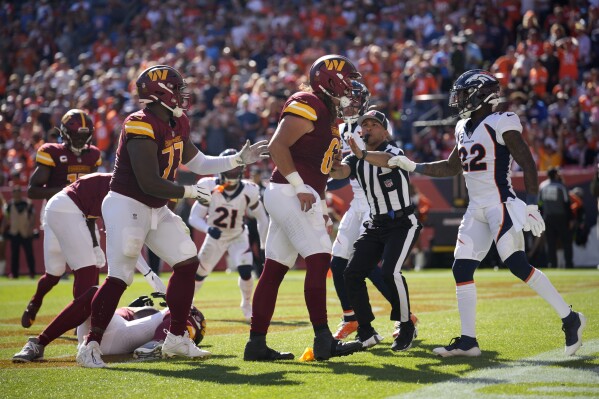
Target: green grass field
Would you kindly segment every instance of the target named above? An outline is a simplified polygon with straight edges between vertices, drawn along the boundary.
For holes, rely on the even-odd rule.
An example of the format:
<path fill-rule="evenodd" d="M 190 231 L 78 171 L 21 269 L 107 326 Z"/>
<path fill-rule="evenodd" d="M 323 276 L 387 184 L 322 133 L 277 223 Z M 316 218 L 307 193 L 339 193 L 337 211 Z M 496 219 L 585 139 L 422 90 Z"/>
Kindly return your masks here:
<path fill-rule="evenodd" d="M 75 364 L 76 340 L 71 331 L 46 348 L 45 361 L 14 365 L 10 360 L 13 354 L 19 351 L 30 335 L 36 335 L 71 298 L 72 281 L 62 281 L 46 298 L 35 324 L 28 331 L 20 327 L 20 317 L 35 287 L 35 281 L 27 279 L 14 280 L 0 279 L 0 398 L 7 398 L 194 398 L 369 398 L 403 397 L 410 398 L 528 398 L 599 397 L 599 271 L 587 270 L 551 270 L 546 273 L 573 308 L 584 313 L 588 320 L 583 346 L 576 357 L 567 358 L 562 355 L 564 342 L 560 320 L 551 308 L 531 290 L 507 271 L 479 270 L 476 275 L 478 294 L 477 334 L 483 355 L 478 358 L 439 358 L 430 353 L 434 347 L 447 344 L 452 337 L 459 335 L 459 319 L 451 270 L 443 270 L 405 273 L 409 285 L 413 311 L 420 318 L 418 339 L 412 349 L 402 354 L 390 351 L 392 324 L 388 319 L 389 306 L 370 285 L 371 299 L 377 318 L 373 325 L 386 340 L 371 350 L 324 362 L 287 361 L 276 363 L 243 362 L 242 356 L 249 329 L 239 310 L 240 299 L 236 274 L 214 273 L 208 278 L 195 302 L 207 318 L 207 334 L 201 346 L 214 354 L 206 361 L 172 360 L 139 362 L 129 358 L 105 358 L 111 367 L 104 369 L 84 369 Z M 313 336 L 303 298 L 303 271 L 291 271 L 283 283 L 268 340 L 272 348 L 293 352 L 297 359 L 312 342 Z M 328 309 L 330 327 L 334 330 L 339 320 L 340 311 L 331 279 L 328 283 Z M 120 305 L 125 305 L 138 296 L 149 293 L 149 287 L 140 275 L 124 295 Z"/>

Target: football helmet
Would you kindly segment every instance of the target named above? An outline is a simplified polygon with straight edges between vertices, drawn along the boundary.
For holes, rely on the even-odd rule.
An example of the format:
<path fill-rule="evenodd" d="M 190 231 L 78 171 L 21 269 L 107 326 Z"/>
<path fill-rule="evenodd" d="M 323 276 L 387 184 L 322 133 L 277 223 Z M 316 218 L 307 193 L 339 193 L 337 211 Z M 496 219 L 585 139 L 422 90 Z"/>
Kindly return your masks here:
<path fill-rule="evenodd" d="M 80 109 L 70 109 L 61 119 L 61 123 L 58 129 L 63 142 L 66 147 L 76 155 L 79 156 L 82 152 L 84 150 L 89 147 L 94 129 L 94 125 L 92 120 L 86 112 Z"/>
<path fill-rule="evenodd" d="M 449 107 L 457 108 L 458 114 L 462 119 L 466 119 L 470 117 L 471 113 L 477 110 L 484 104 L 496 105 L 499 101 L 499 82 L 490 72 L 480 69 L 475 69 L 465 72 L 459 76 L 450 90 Z"/>
<path fill-rule="evenodd" d="M 203 339 L 205 335 L 206 329 L 206 321 L 204 316 L 201 311 L 192 305 L 188 319 L 188 324 L 190 324 L 192 328 L 188 325 L 188 330 L 190 337 L 196 345 L 199 345 Z"/>
<path fill-rule="evenodd" d="M 349 106 L 353 88 L 351 80 L 361 79 L 361 75 L 349 59 L 340 55 L 326 55 L 316 60 L 311 66 L 309 75 L 310 85 L 314 93 L 322 93 L 339 100 L 341 104 L 336 108 L 344 108 Z"/>
<path fill-rule="evenodd" d="M 172 112 L 174 117 L 180 117 L 187 108 L 189 104 L 190 93 L 185 90 L 187 86 L 185 81 L 180 73 L 175 69 L 169 66 L 163 65 L 158 65 L 145 69 L 138 77 L 136 83 L 140 102 L 143 104 L 148 104 L 157 102 Z"/>
<path fill-rule="evenodd" d="M 238 185 L 242 179 L 245 168 L 246 167 L 242 165 L 224 172 L 220 173 L 219 178 L 220 176 L 220 183 L 229 187 L 233 187 Z M 235 155 L 239 152 L 234 149 L 226 149 L 218 155 L 221 156 L 228 156 Z"/>
<path fill-rule="evenodd" d="M 350 124 L 356 123 L 360 115 L 364 114 L 368 108 L 370 97 L 370 93 L 366 86 L 360 82 L 352 79 L 352 96 L 350 99 L 350 103 L 347 107 L 338 107 L 338 117 L 344 120 L 345 123 Z"/>

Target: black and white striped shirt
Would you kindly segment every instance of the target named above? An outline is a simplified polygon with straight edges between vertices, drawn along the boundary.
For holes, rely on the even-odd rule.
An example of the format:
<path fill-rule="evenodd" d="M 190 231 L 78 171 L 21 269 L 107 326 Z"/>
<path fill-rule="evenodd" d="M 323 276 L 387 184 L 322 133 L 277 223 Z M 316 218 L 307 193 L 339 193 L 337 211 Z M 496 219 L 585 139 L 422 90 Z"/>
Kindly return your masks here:
<path fill-rule="evenodd" d="M 354 177 L 365 191 L 370 208 L 372 216 L 387 215 L 393 217 L 392 211 L 398 211 L 403 210 L 411 205 L 409 190 L 409 173 L 399 168 L 394 169 L 377 167 L 363 160 L 358 159 L 356 155 L 352 154 L 343 159 L 343 163 L 347 164 L 351 169 L 350 177 Z M 394 143 L 390 142 L 385 142 L 375 150 L 387 152 L 393 155 L 403 155 L 403 151 Z"/>

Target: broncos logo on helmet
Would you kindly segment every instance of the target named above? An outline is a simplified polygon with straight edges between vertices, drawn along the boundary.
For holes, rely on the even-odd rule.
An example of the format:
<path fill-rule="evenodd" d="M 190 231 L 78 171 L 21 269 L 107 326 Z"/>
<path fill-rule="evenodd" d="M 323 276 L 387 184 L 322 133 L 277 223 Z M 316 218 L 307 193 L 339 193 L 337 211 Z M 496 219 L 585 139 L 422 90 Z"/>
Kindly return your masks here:
<path fill-rule="evenodd" d="M 61 124 L 58 130 L 65 146 L 76 155 L 80 155 L 82 151 L 89 147 L 94 129 L 94 125 L 92 120 L 86 112 L 80 109 L 70 109 L 61 119 Z"/>
<path fill-rule="evenodd" d="M 220 173 L 219 177 L 220 179 L 220 183 L 228 187 L 234 187 L 238 185 L 242 179 L 245 168 L 245 166 L 239 166 L 229 170 L 225 172 Z M 234 149 L 226 149 L 218 155 L 221 156 L 226 156 L 235 155 L 239 152 Z"/>
<path fill-rule="evenodd" d="M 485 104 L 496 105 L 499 101 L 499 82 L 492 74 L 487 71 L 479 69 L 475 69 L 466 72 L 459 76 L 450 91 L 449 106 L 453 108 L 457 108 L 459 116 L 464 119 L 469 118 L 472 112 L 476 111 Z"/>
<path fill-rule="evenodd" d="M 174 117 L 180 117 L 187 108 L 189 104 L 190 93 L 185 91 L 187 85 L 181 74 L 175 69 L 169 66 L 163 65 L 157 65 L 146 69 L 139 76 L 136 82 L 139 97 L 139 101 L 143 104 L 159 103 L 172 112 Z"/>

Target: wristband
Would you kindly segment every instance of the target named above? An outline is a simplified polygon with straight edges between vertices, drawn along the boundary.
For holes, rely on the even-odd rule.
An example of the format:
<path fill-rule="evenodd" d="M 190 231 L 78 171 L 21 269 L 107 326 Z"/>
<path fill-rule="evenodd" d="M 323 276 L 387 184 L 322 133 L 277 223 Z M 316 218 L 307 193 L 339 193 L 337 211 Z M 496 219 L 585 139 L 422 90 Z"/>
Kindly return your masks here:
<path fill-rule="evenodd" d="M 415 172 L 422 174 L 423 168 L 424 170 L 424 165 L 422 164 L 416 164 L 414 169 L 414 173 Z"/>
<path fill-rule="evenodd" d="M 183 186 L 184 188 L 184 193 L 183 198 L 193 198 L 193 186 L 185 185 L 187 186 Z"/>
<path fill-rule="evenodd" d="M 295 187 L 305 184 L 303 180 L 297 171 L 295 171 L 285 176 L 285 177 L 290 184 Z"/>
<path fill-rule="evenodd" d="M 527 194 L 526 199 L 526 204 L 529 205 L 538 205 L 538 196 L 534 194 Z"/>
<path fill-rule="evenodd" d="M 365 159 L 368 154 L 368 151 L 367 150 L 363 150 L 362 155 L 363 156 L 358 159 L 362 160 L 366 160 Z"/>

